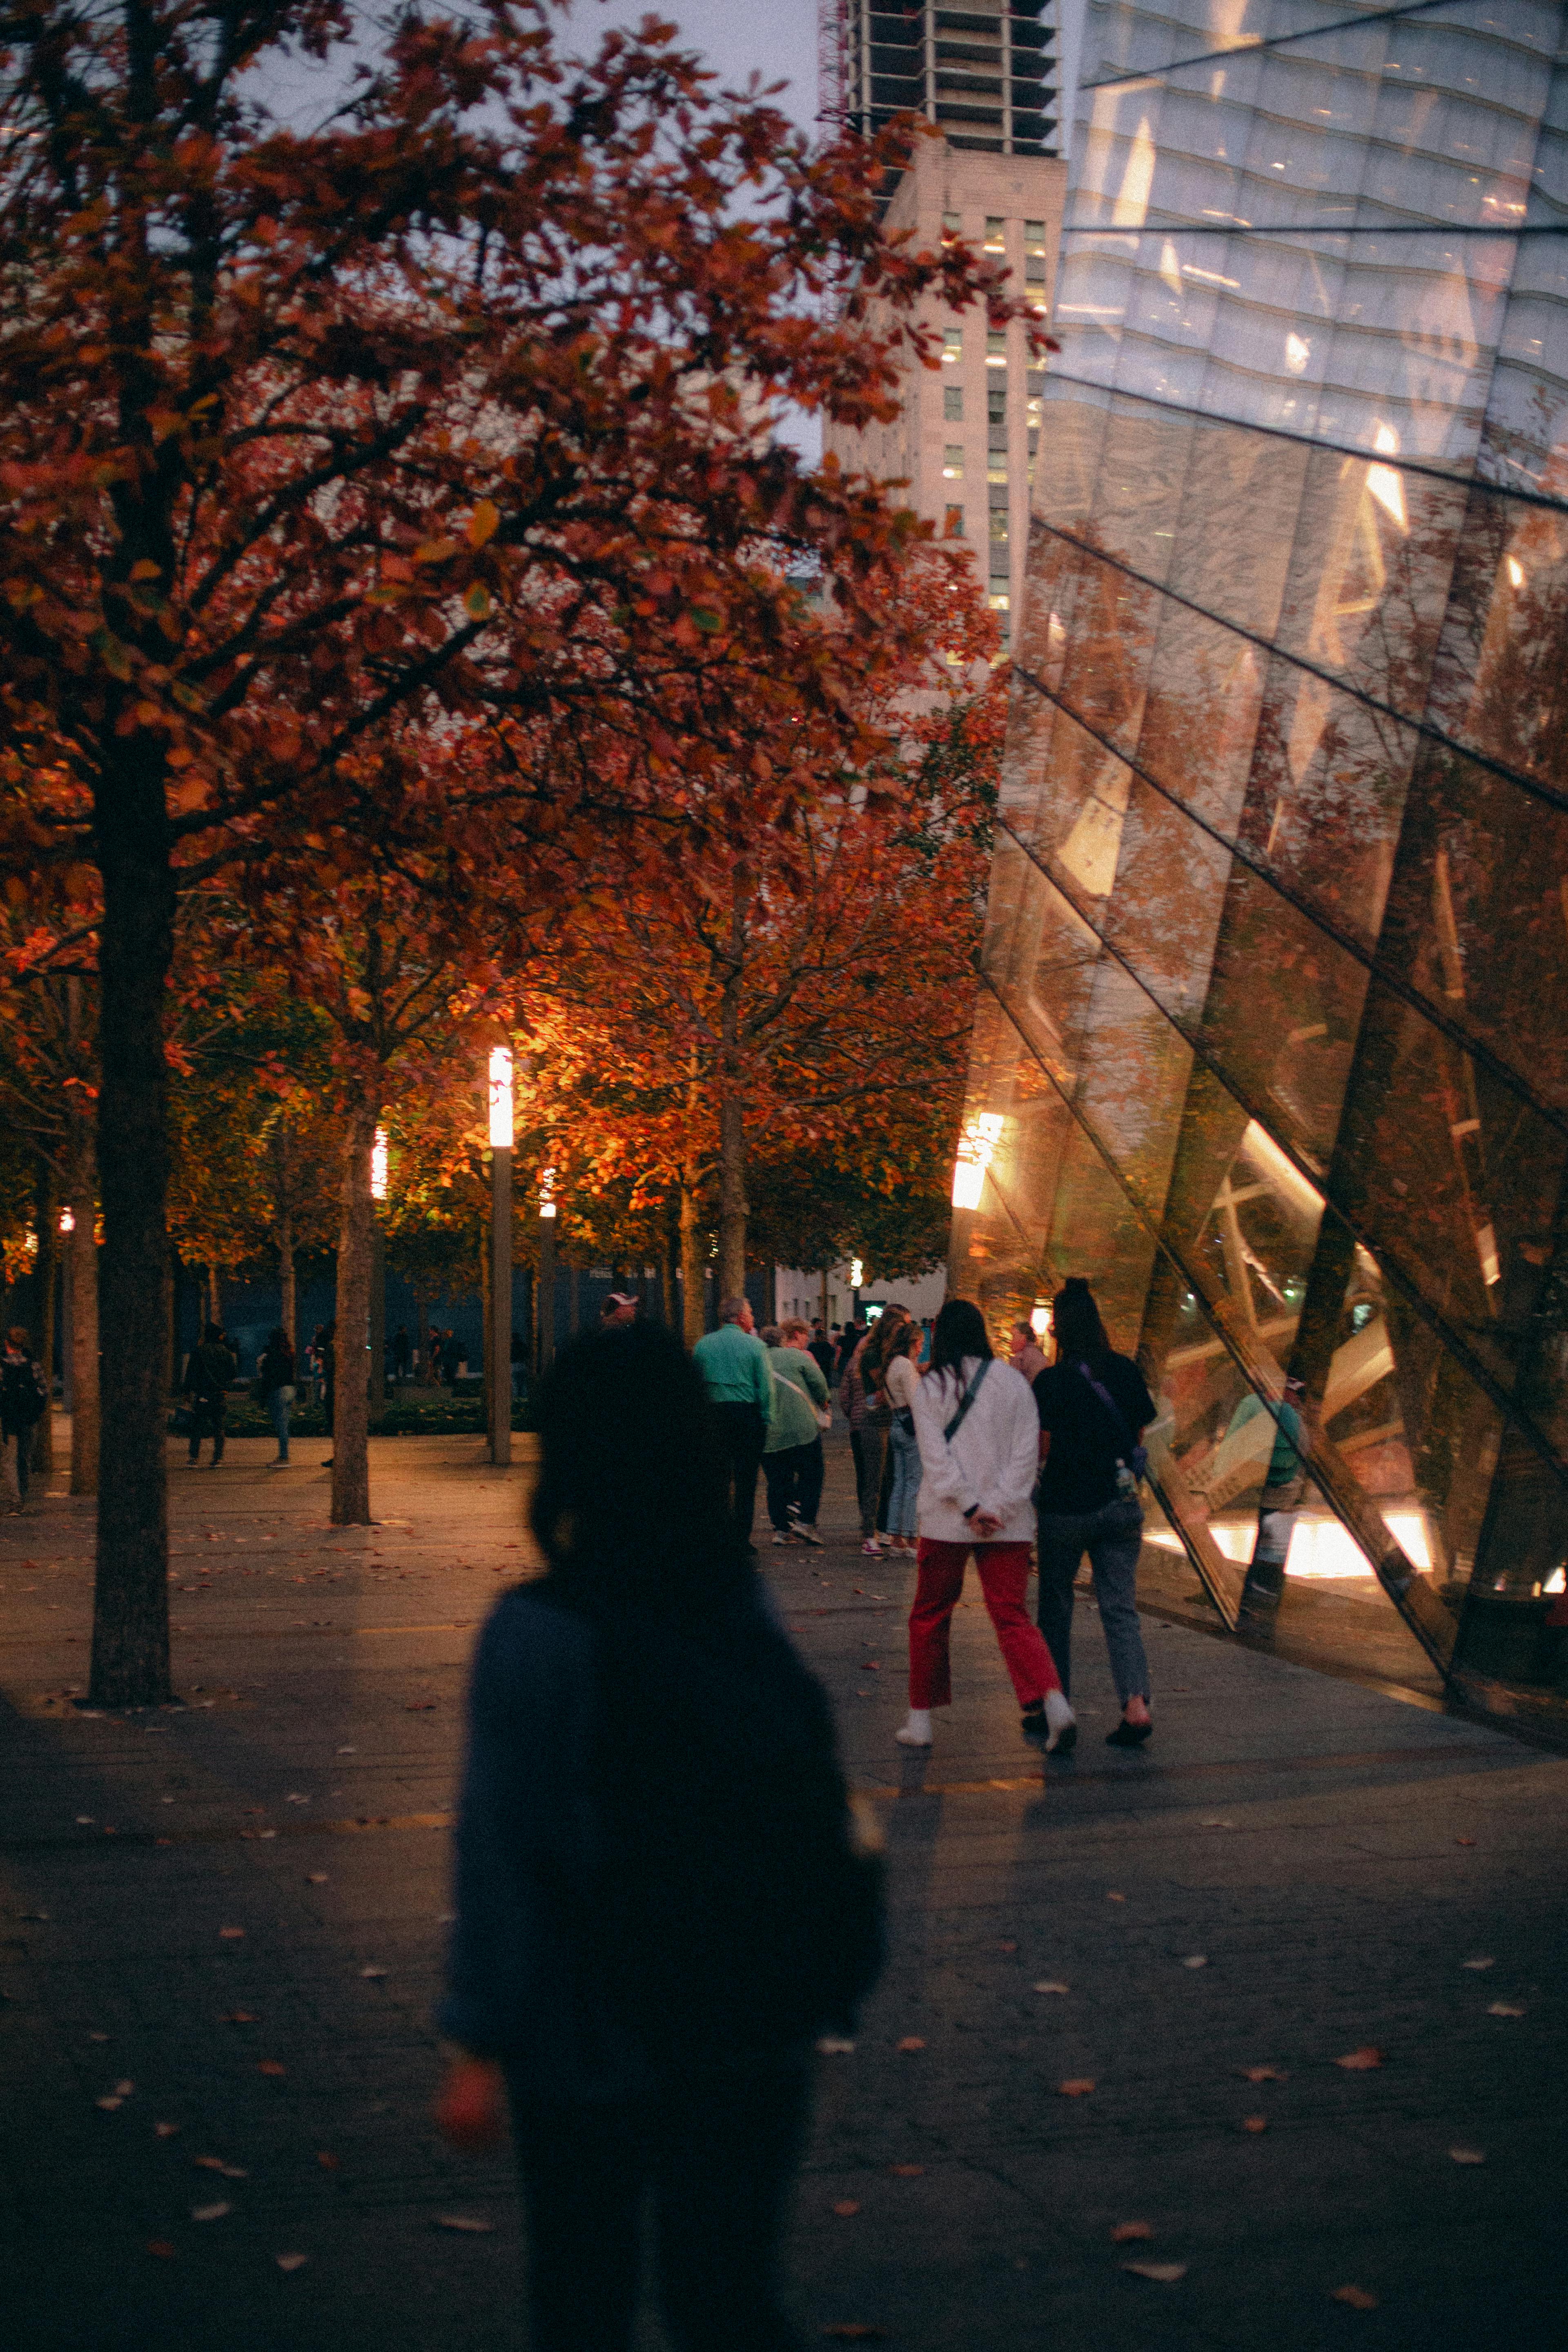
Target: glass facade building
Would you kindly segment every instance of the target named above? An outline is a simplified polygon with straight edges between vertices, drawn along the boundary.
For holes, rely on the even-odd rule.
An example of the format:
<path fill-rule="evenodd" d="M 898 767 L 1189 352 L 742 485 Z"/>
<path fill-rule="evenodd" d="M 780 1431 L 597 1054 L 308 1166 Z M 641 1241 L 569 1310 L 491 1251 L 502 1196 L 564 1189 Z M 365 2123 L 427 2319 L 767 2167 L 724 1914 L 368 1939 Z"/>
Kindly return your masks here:
<path fill-rule="evenodd" d="M 1028 1311 L 1070 1271 L 1092 1279 L 1118 1345 L 1138 1354 L 1158 1403 L 1147 1576 L 1279 1643 L 1560 1723 L 1568 1693 L 1568 45 L 1556 0 L 1448 0 L 1403 10 L 1330 0 L 1102 0 L 1087 10 L 1054 323 L 1062 348 L 1047 376 L 994 878 L 949 1278 L 1000 1321 Z"/>

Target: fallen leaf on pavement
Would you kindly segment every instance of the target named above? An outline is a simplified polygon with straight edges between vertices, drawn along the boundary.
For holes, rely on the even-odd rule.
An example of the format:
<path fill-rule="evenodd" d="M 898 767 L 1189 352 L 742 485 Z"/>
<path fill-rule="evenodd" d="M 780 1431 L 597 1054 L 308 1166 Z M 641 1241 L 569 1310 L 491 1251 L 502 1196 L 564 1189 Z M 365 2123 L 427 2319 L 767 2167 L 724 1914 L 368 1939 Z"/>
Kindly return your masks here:
<path fill-rule="evenodd" d="M 1289 2079 L 1287 2072 L 1267 2064 L 1244 2067 L 1237 2070 L 1241 2077 L 1250 2083 L 1257 2084 L 1270 2081 L 1285 2081 Z"/>
<path fill-rule="evenodd" d="M 482 2234 L 493 2232 L 495 2224 L 488 2219 L 460 2215 L 440 2215 L 436 2218 L 434 2227 L 463 2233 Z"/>
<path fill-rule="evenodd" d="M 340 2159 L 336 2155 L 326 2151 L 318 2152 L 316 2160 L 320 2168 L 329 2170 L 340 2169 Z"/>
<path fill-rule="evenodd" d="M 1464 1847 L 1473 1847 L 1476 1843 L 1474 1838 L 1459 1836 L 1456 1838 L 1455 1843 L 1458 1845 Z"/>
<path fill-rule="evenodd" d="M 1035 1984 L 1032 1989 L 1036 1993 L 1065 1996 L 1069 1993 L 1070 1989 L 1068 1983 L 1051 1980 L 1042 1980 Z"/>
<path fill-rule="evenodd" d="M 839 2323 L 826 2326 L 822 2330 L 823 2336 L 829 2339 L 851 2341 L 887 2341 L 886 2331 L 877 2326 L 860 2323 Z"/>
<path fill-rule="evenodd" d="M 1106 1899 L 1115 1903 L 1125 1903 L 1127 1899 L 1124 1894 L 1118 1892 L 1108 1892 Z"/>
<path fill-rule="evenodd" d="M 426 1711 L 434 1711 L 437 1703 L 432 1700 L 419 1702 L 412 1702 L 405 1705 L 405 1711 L 414 1712 Z"/>
<path fill-rule="evenodd" d="M 192 2158 L 193 2164 L 198 2168 L 215 2171 L 226 2178 L 240 2179 L 248 2178 L 247 2171 L 222 2158 L 212 2156 L 199 2156 Z"/>
<path fill-rule="evenodd" d="M 832 2208 L 834 2214 L 839 2218 L 851 2218 L 860 2213 L 861 2206 L 858 2200 L 842 2200 L 835 2202 Z"/>
<path fill-rule="evenodd" d="M 257 2072 L 263 2075 L 272 2077 L 283 2077 L 287 2071 L 283 2063 L 275 2060 L 265 2060 L 258 2063 Z"/>
<path fill-rule="evenodd" d="M 226 2217 L 232 2210 L 232 2206 L 226 2200 L 192 2209 L 191 2217 L 194 2221 L 207 2222 Z"/>
<path fill-rule="evenodd" d="M 236 1926 L 224 1926 L 219 1928 L 220 1938 L 226 1940 L 236 1940 L 242 1939 L 247 1932 L 244 1927 Z"/>
<path fill-rule="evenodd" d="M 1495 1965 L 1494 1958 L 1489 1956 L 1471 1958 L 1461 1964 L 1467 1970 L 1482 1971 L 1489 1969 Z"/>
<path fill-rule="evenodd" d="M 1079 2097 L 1092 2093 L 1096 2087 L 1096 2081 L 1092 2078 L 1068 2078 L 1059 2083 L 1056 2087 L 1058 2095 L 1068 2097 Z"/>
<path fill-rule="evenodd" d="M 815 2046 L 818 2054 L 826 2055 L 838 2055 L 852 2054 L 856 2046 L 854 2041 L 844 2037 L 824 2036 L 818 2039 Z"/>
<path fill-rule="evenodd" d="M 1372 2310 L 1378 2307 L 1378 2297 L 1369 2291 L 1356 2284 L 1344 2284 L 1331 2291 L 1331 2297 L 1357 2310 Z"/>
<path fill-rule="evenodd" d="M 329 1883 L 328 1874 L 322 1873 L 311 1873 L 307 1874 L 307 1883 L 315 1885 L 323 1885 Z"/>
<path fill-rule="evenodd" d="M 107 2112 L 116 2112 L 124 2103 L 120 2095 L 108 2095 L 97 2098 L 94 2103 L 99 2109 Z"/>
<path fill-rule="evenodd" d="M 371 1980 L 384 1979 L 387 1971 L 384 1968 L 374 1965 L 367 1965 L 360 1970 L 361 1979 Z"/>
<path fill-rule="evenodd" d="M 1385 2062 L 1384 2053 L 1375 2046 L 1366 2045 L 1336 2059 L 1335 2063 L 1342 2069 L 1347 2071 L 1370 2071 L 1383 2066 Z"/>
<path fill-rule="evenodd" d="M 1268 2118 L 1260 2114 L 1244 2117 L 1241 2121 L 1240 2129 L 1249 2134 L 1261 2134 L 1268 2129 Z"/>
<path fill-rule="evenodd" d="M 291 2273 L 304 2265 L 309 2261 L 309 2256 L 301 2252 L 286 2252 L 279 2254 L 274 2258 L 278 2267 L 286 2273 Z"/>
<path fill-rule="evenodd" d="M 1131 2221 L 1115 2225 L 1110 2233 L 1112 2242 L 1121 2243 L 1151 2239 L 1154 2234 L 1151 2224 L 1141 2221 Z"/>
<path fill-rule="evenodd" d="M 1163 2284 L 1175 2284 L 1186 2275 L 1189 2265 L 1184 2263 L 1129 2262 L 1121 2265 L 1124 2272 Z"/>
<path fill-rule="evenodd" d="M 1234 1822 L 1228 1819 L 1217 1817 L 1203 1819 L 1200 1825 L 1208 1829 L 1232 1830 L 1235 1826 Z"/>
<path fill-rule="evenodd" d="M 90 2032 L 88 2037 L 89 2041 L 95 2043 L 106 2043 L 110 2038 L 107 2033 L 96 2032 Z"/>
<path fill-rule="evenodd" d="M 997 1948 L 1004 1953 L 1009 1954 L 1016 1953 L 1019 1948 L 1016 1940 L 1004 1939 L 999 1942 Z"/>
<path fill-rule="evenodd" d="M 159 2240 L 147 2242 L 146 2251 L 149 2255 L 163 2260 L 174 2259 L 176 2255 L 176 2248 L 171 2242 Z"/>
<path fill-rule="evenodd" d="M 161 2121 L 154 2124 L 155 2135 L 161 2138 L 167 2138 L 177 2135 L 182 2128 L 181 2125 L 174 2122 Z"/>
<path fill-rule="evenodd" d="M 1500 2001 L 1495 2001 L 1489 2005 L 1488 2013 L 1494 2016 L 1518 2018 L 1524 2016 L 1526 2012 L 1523 2007 Z"/>
<path fill-rule="evenodd" d="M 888 2168 L 890 2175 L 895 2178 L 909 2179 L 924 2176 L 926 2168 L 923 2165 L 916 2163 L 891 2164 Z"/>
<path fill-rule="evenodd" d="M 1182 1964 L 1186 1969 L 1196 1969 L 1208 1966 L 1207 1955 L 1192 1955 L 1184 1958 Z"/>
<path fill-rule="evenodd" d="M 235 2025 L 247 2025 L 258 2022 L 259 2019 L 257 2014 L 240 2010 L 225 2015 L 221 2021 Z"/>
<path fill-rule="evenodd" d="M 1484 2164 L 1487 2159 L 1485 2151 L 1472 2147 L 1456 2146 L 1449 2148 L 1448 2153 L 1450 2159 L 1457 2164 L 1469 2166 Z"/>
<path fill-rule="evenodd" d="M 908 2035 L 900 2040 L 895 2047 L 900 2054 L 913 2054 L 924 2051 L 927 2045 L 923 2038 L 914 2035 Z"/>

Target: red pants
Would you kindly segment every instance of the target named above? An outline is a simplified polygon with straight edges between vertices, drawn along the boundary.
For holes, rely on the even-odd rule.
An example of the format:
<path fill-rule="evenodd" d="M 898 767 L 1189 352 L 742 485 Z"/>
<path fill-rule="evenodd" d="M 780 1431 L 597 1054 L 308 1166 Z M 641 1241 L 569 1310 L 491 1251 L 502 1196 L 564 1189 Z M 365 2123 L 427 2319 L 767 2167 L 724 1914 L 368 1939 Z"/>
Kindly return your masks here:
<path fill-rule="evenodd" d="M 962 1593 L 967 1559 L 973 1549 L 984 1596 L 1020 1706 L 1027 1707 L 1061 1685 L 1050 1651 L 1025 1608 L 1030 1554 L 1026 1544 L 977 1543 L 973 1546 L 920 1538 L 917 1551 L 918 1588 L 910 1618 L 910 1705 L 922 1710 L 951 1704 L 949 1639 L 952 1613 Z"/>

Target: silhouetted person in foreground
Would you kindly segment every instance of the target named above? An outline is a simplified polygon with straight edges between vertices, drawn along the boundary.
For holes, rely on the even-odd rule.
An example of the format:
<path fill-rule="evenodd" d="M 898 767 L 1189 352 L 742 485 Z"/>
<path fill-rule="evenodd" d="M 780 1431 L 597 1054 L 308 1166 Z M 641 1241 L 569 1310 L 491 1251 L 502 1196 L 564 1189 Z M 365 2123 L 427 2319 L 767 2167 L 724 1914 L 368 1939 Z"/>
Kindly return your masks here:
<path fill-rule="evenodd" d="M 689 1356 L 663 1327 L 642 1325 L 582 1338 L 564 1349 L 540 1388 L 541 1473 L 531 1514 L 550 1572 L 502 1598 L 487 1623 L 476 1658 L 458 1844 L 457 1915 L 441 2025 L 458 2046 L 437 2112 L 447 2136 L 469 2147 L 493 2142 L 510 2102 L 530 2231 L 529 2284 L 536 2352 L 627 2352 L 637 2305 L 642 2205 L 651 2198 L 664 2321 L 677 2352 L 783 2352 L 799 2343 L 780 2306 L 776 2261 L 788 2192 L 807 2122 L 812 2042 L 819 2032 L 845 2033 L 880 1963 L 878 1866 L 858 1847 L 826 1700 L 771 1615 L 730 1512 L 717 1421 Z"/>

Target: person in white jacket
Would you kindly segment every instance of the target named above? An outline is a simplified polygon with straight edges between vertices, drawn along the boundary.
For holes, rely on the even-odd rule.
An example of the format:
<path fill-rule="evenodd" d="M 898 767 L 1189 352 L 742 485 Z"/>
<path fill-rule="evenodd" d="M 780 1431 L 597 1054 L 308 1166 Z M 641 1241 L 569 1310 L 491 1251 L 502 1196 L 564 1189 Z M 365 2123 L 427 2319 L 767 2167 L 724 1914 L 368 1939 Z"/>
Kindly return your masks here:
<path fill-rule="evenodd" d="M 910 1618 L 910 1713 L 895 1738 L 910 1748 L 931 1745 L 931 1709 L 951 1704 L 950 1628 L 972 1551 L 996 1636 L 1023 1712 L 1024 1736 L 1043 1740 L 1047 1752 L 1067 1753 L 1076 1740 L 1076 1723 L 1048 1648 L 1026 1609 L 1030 1545 L 1036 1528 L 1032 1495 L 1037 1469 L 1039 1422 L 1029 1383 L 1012 1365 L 995 1359 L 978 1307 L 957 1298 L 942 1307 L 934 1328 L 931 1369 L 916 1392 L 913 1408 L 922 1467 L 918 1509 L 917 1590 Z"/>

